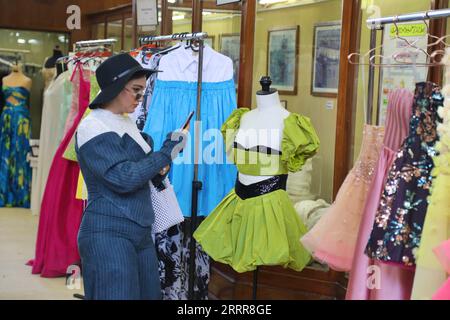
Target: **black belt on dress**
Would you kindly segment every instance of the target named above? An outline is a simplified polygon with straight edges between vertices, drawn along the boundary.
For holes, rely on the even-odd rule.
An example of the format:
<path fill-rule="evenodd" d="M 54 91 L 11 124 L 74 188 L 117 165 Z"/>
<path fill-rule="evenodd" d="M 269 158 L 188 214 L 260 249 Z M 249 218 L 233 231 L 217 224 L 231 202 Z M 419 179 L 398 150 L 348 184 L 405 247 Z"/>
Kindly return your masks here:
<path fill-rule="evenodd" d="M 275 176 L 263 181 L 249 185 L 245 185 L 240 182 L 239 179 L 236 179 L 235 189 L 235 193 L 243 200 L 259 196 L 273 192 L 281 189 L 286 190 L 288 174 L 283 175 L 279 175 Z"/>

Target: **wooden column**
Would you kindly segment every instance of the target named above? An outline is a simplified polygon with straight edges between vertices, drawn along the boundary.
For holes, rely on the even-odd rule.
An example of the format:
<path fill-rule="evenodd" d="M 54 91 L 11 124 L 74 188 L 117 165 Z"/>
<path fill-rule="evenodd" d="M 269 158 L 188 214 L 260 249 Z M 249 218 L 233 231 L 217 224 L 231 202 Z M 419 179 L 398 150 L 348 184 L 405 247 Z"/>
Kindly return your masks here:
<path fill-rule="evenodd" d="M 238 107 L 250 107 L 252 100 L 253 69 L 254 55 L 254 39 L 255 31 L 256 9 L 256 1 L 250 0 L 243 0 L 242 7 L 241 29 L 240 46 L 240 57 L 238 95 Z"/>
<path fill-rule="evenodd" d="M 429 21 L 430 30 L 430 34 L 439 37 L 446 35 L 447 27 L 447 18 L 443 19 L 437 19 Z M 443 74 L 444 71 L 442 66 L 437 67 L 431 67 L 428 76 L 428 80 L 438 84 L 442 86 Z M 435 10 L 447 8 L 449 4 L 449 0 L 431 0 L 431 4 L 430 6 L 431 10 Z M 429 54 L 437 50 L 445 50 L 444 45 L 440 44 L 440 45 L 429 47 Z M 429 38 L 429 44 L 437 41 L 435 39 Z"/>
<path fill-rule="evenodd" d="M 202 30 L 202 13 L 203 1 L 198 0 L 192 2 L 192 32 L 201 32 Z"/>
<path fill-rule="evenodd" d="M 357 100 L 358 78 L 358 66 L 349 64 L 347 57 L 350 53 L 359 52 L 360 40 L 361 18 L 361 0 L 343 0 L 342 26 L 339 81 L 337 111 L 335 155 L 333 190 L 333 197 L 334 199 L 350 168 L 351 162 L 350 156 L 353 139 L 355 109 Z"/>
<path fill-rule="evenodd" d="M 169 8 L 167 0 L 162 0 L 161 11 L 161 35 L 168 35 L 173 33 L 173 29 L 172 12 Z"/>
<path fill-rule="evenodd" d="M 132 25 L 133 23 L 132 32 L 132 39 L 133 47 L 136 48 L 138 47 L 138 42 L 137 35 L 138 31 L 137 26 L 137 19 L 136 0 L 133 0 L 132 3 Z"/>

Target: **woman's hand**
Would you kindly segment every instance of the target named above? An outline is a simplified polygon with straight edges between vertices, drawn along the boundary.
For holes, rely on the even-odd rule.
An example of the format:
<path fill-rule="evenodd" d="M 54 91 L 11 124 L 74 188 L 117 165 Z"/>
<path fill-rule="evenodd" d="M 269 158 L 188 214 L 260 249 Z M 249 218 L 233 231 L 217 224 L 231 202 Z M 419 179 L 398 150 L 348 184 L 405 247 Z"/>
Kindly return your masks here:
<path fill-rule="evenodd" d="M 165 167 L 158 173 L 163 176 L 170 170 L 170 165 L 169 165 Z"/>

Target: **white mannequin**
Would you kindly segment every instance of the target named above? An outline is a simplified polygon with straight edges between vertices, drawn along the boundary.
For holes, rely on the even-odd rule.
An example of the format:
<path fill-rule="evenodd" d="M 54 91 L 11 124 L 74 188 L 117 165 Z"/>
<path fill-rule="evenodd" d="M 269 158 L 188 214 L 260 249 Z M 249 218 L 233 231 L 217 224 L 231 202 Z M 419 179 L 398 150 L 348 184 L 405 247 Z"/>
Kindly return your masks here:
<path fill-rule="evenodd" d="M 281 105 L 278 92 L 273 89 L 259 91 L 256 96 L 257 108 L 250 111 L 243 116 L 240 123 L 240 127 L 236 137 L 235 141 L 239 143 L 246 148 L 251 148 L 258 145 L 269 147 L 273 149 L 281 151 L 281 143 L 283 135 L 284 124 L 284 120 L 291 114 Z M 247 185 L 253 184 L 270 178 L 273 176 L 253 176 L 239 173 L 239 180 L 242 184 Z"/>

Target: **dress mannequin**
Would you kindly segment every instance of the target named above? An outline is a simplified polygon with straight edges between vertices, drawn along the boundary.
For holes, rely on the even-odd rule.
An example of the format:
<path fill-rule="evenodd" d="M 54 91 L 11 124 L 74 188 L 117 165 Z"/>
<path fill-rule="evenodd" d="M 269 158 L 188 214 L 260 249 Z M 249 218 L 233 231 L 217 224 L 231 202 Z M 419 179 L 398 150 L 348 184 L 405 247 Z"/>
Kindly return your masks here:
<path fill-rule="evenodd" d="M 258 145 L 266 146 L 276 150 L 281 150 L 281 142 L 283 134 L 284 125 L 284 121 L 290 114 L 287 110 L 283 108 L 280 102 L 278 91 L 270 87 L 271 81 L 269 77 L 263 77 L 260 82 L 262 86 L 262 90 L 257 92 L 256 97 L 257 107 L 246 114 L 242 117 L 241 122 L 240 129 L 236 137 L 236 141 L 246 148 L 251 148 Z M 250 185 L 270 178 L 273 176 L 253 176 L 239 173 L 239 181 L 245 185 Z M 248 134 L 252 132 L 257 134 Z"/>
<path fill-rule="evenodd" d="M 53 55 L 47 58 L 44 64 L 44 67 L 47 68 L 55 68 L 57 59 L 63 56 L 62 52 L 59 47 L 60 46 L 56 45 L 53 51 Z"/>
<path fill-rule="evenodd" d="M 7 76 L 3 78 L 3 85 L 10 87 L 22 87 L 30 91 L 32 86 L 32 80 L 23 74 L 22 70 L 22 66 L 20 64 L 18 65 L 14 65 L 12 68 L 12 73 Z"/>
<path fill-rule="evenodd" d="M 194 237 L 211 258 L 219 262 L 228 264 L 237 272 L 254 271 L 253 298 L 256 299 L 257 271 L 259 266 L 268 265 L 272 266 L 281 265 L 300 272 L 310 261 L 310 253 L 300 244 L 300 239 L 308 230 L 299 217 L 286 191 L 288 172 L 299 172 L 307 160 L 317 153 L 320 142 L 309 118 L 295 113 L 290 113 L 281 106 L 277 91 L 270 88 L 271 81 L 269 77 L 263 77 L 260 82 L 263 89 L 257 92 L 257 108 L 253 110 L 246 108 L 236 109 L 221 127 L 227 150 L 232 149 L 233 160 L 239 172 L 235 187 L 200 225 L 194 233 Z"/>
<path fill-rule="evenodd" d="M 53 78 L 53 77 L 56 71 L 56 77 L 57 77 L 63 72 L 67 70 L 67 66 L 61 63 L 57 63 L 58 59 L 62 57 L 63 57 L 63 53 L 58 45 L 57 44 L 53 50 L 53 55 L 47 58 L 46 59 L 44 65 L 43 74 L 45 79 L 46 85 L 46 87 Z"/>

